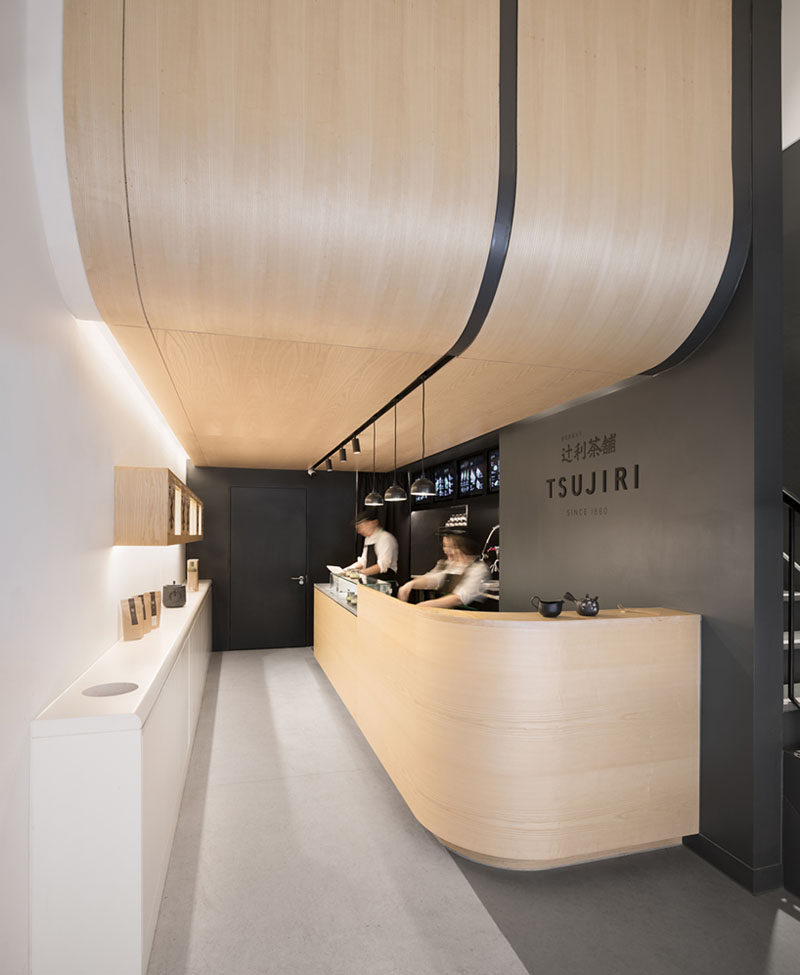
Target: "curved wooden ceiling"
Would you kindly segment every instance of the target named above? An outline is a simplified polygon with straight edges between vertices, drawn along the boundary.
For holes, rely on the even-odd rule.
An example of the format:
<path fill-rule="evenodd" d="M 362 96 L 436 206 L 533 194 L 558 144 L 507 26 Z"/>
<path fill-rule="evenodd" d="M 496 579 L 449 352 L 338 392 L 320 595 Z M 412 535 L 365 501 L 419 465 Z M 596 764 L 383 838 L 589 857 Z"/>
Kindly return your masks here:
<path fill-rule="evenodd" d="M 498 189 L 499 0 L 338 0 L 276 0 L 229 4 L 200 0 L 65 0 L 65 117 L 73 206 L 83 258 L 95 303 L 197 465 L 302 468 L 322 456 L 452 347 L 470 316 L 489 255 Z M 650 368 L 670 355 L 694 329 L 719 283 L 731 238 L 731 0 L 570 0 L 519 0 L 517 205 L 505 267 L 485 324 L 470 347 L 428 380 L 428 449 L 431 453 Z M 419 395 L 399 406 L 398 464 L 419 457 Z M 392 420 L 378 421 L 378 468 L 392 465 Z"/>

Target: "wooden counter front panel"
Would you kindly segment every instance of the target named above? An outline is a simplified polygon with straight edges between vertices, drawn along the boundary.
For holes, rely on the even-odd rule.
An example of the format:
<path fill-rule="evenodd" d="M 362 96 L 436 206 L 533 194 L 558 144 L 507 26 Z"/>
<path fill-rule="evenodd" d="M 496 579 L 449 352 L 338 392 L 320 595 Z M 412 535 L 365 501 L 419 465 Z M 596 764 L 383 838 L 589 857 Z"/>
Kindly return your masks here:
<path fill-rule="evenodd" d="M 317 657 L 416 818 L 443 841 L 477 858 L 530 869 L 667 844 L 698 830 L 699 775 L 699 617 L 686 614 L 643 618 L 545 621 L 533 615 L 520 619 L 421 609 L 360 588 L 357 640 L 350 637 L 349 649 L 331 650 L 336 628 L 325 634 L 331 615 L 350 616 L 329 600 L 330 610 L 317 618 Z"/>
<path fill-rule="evenodd" d="M 314 594 L 314 654 L 345 705 L 354 717 L 357 709 L 358 641 L 357 617 L 339 605 L 331 598 L 315 589 Z"/>

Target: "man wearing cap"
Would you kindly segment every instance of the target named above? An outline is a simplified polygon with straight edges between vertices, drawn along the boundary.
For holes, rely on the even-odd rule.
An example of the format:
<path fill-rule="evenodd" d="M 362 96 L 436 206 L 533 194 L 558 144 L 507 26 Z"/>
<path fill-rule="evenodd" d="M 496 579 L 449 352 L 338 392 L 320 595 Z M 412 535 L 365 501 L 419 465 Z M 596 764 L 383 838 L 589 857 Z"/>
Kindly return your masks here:
<path fill-rule="evenodd" d="M 379 520 L 372 512 L 365 510 L 358 513 L 354 521 L 356 529 L 364 539 L 363 551 L 359 559 L 346 568 L 356 569 L 364 575 L 394 582 L 396 579 L 397 563 L 399 548 L 396 538 L 390 533 L 381 527 Z"/>

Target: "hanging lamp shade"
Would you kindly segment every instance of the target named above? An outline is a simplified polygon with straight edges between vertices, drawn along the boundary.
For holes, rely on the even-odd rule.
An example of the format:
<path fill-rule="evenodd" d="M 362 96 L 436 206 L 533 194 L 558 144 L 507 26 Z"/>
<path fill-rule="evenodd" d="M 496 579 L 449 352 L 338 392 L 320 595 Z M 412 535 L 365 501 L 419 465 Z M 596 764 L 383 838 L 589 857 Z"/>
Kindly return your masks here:
<path fill-rule="evenodd" d="M 420 477 L 413 482 L 410 488 L 410 492 L 412 496 L 421 497 L 430 497 L 436 495 L 436 489 L 434 484 L 425 474 L 424 464 L 425 450 L 425 383 L 423 380 L 422 387 L 422 438 L 421 455 L 422 469 Z"/>
<path fill-rule="evenodd" d="M 373 423 L 373 461 L 372 484 L 372 491 L 366 495 L 364 502 L 365 506 L 376 507 L 383 506 L 384 502 L 383 496 L 376 491 L 375 477 L 376 479 L 375 468 L 376 442 L 376 432 L 375 423 Z"/>
<path fill-rule="evenodd" d="M 410 492 L 412 496 L 425 497 L 436 496 L 436 489 L 434 483 L 423 474 L 413 482 L 410 488 Z"/>
<path fill-rule="evenodd" d="M 388 488 L 384 494 L 384 500 L 387 502 L 396 502 L 405 501 L 407 497 L 405 490 L 397 483 L 397 468 L 396 464 L 397 446 L 397 405 L 395 402 L 394 407 L 394 480 L 392 485 Z"/>
<path fill-rule="evenodd" d="M 405 490 L 397 483 L 395 482 L 387 489 L 384 495 L 384 500 L 388 502 L 394 502 L 405 501 L 407 497 Z"/>

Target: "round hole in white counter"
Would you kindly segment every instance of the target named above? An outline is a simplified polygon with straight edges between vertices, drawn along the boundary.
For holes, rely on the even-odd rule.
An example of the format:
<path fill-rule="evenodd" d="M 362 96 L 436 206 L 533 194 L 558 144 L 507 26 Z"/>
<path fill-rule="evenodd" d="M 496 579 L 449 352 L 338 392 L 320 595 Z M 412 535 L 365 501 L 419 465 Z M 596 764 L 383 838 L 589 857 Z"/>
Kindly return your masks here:
<path fill-rule="evenodd" d="M 129 693 L 137 689 L 139 685 L 135 683 L 127 682 L 110 682 L 91 686 L 82 691 L 82 695 L 95 697 L 112 696 Z"/>

